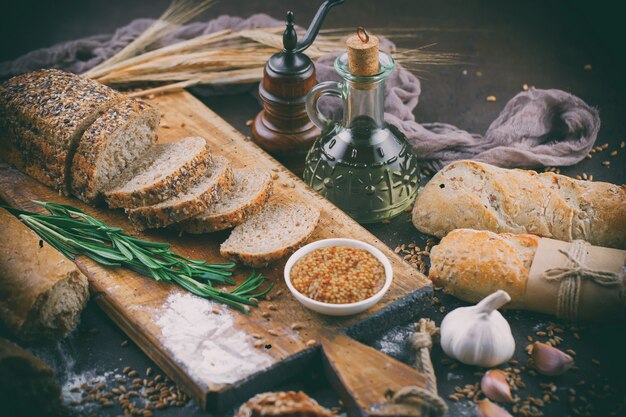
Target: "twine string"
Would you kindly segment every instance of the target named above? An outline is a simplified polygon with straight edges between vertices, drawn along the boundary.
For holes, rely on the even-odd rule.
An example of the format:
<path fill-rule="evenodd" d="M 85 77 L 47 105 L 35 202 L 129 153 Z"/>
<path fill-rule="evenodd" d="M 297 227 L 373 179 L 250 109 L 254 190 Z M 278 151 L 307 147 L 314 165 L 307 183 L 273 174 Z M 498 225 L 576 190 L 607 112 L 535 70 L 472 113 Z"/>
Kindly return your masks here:
<path fill-rule="evenodd" d="M 542 276 L 545 280 L 560 283 L 557 299 L 557 316 L 561 318 L 570 319 L 577 319 L 578 313 L 582 281 L 587 280 L 603 287 L 616 286 L 621 285 L 623 290 L 623 279 L 618 273 L 607 271 L 592 269 L 585 266 L 584 262 L 587 255 L 586 247 L 588 243 L 582 240 L 576 240 L 572 242 L 568 251 L 560 249 L 558 250 L 569 262 L 571 266 L 548 269 L 544 272 Z"/>
<path fill-rule="evenodd" d="M 414 385 L 404 387 L 397 391 L 391 399 L 396 403 L 400 403 L 407 402 L 412 399 L 418 399 L 427 405 L 431 411 L 431 415 L 440 416 L 446 413 L 448 408 L 444 400 L 438 394 L 436 377 L 430 356 L 430 350 L 433 344 L 432 338 L 439 330 L 431 319 L 420 319 L 419 323 L 416 323 L 416 332 L 412 335 L 410 340 L 411 346 L 416 352 L 416 368 L 425 374 L 426 380 L 426 386 L 425 388 Z"/>

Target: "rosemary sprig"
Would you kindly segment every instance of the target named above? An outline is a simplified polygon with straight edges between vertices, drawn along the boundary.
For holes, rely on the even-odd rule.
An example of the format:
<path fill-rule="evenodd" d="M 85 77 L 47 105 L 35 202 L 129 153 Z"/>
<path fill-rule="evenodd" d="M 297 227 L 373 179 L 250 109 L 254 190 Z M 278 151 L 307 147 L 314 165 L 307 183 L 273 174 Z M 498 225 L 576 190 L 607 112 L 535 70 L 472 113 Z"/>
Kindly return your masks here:
<path fill-rule="evenodd" d="M 44 208 L 51 214 L 39 214 L 6 207 L 10 211 L 40 236 L 45 241 L 65 256 L 73 260 L 79 255 L 84 255 L 98 263 L 110 267 L 126 267 L 142 275 L 148 276 L 158 281 L 172 282 L 194 294 L 226 304 L 245 313 L 249 310 L 249 306 L 258 306 L 255 300 L 264 297 L 271 289 L 274 284 L 261 288 L 267 280 L 265 276 L 253 272 L 249 278 L 230 292 L 219 290 L 213 287 L 213 283 L 229 285 L 235 284 L 231 277 L 235 263 L 220 263 L 210 264 L 205 261 L 191 259 L 171 251 L 168 243 L 147 241 L 125 234 L 121 228 L 111 226 L 72 206 L 58 203 L 33 201 Z"/>

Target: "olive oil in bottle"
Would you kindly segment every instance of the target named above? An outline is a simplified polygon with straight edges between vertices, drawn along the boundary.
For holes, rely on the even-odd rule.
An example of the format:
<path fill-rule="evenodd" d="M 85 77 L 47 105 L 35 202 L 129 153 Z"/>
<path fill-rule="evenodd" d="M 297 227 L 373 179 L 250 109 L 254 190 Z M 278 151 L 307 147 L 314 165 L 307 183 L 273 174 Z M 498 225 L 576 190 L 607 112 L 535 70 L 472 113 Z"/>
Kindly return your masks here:
<path fill-rule="evenodd" d="M 335 68 L 342 77 L 344 82 L 323 82 L 313 88 L 307 98 L 307 111 L 312 121 L 322 129 L 322 133 L 308 153 L 303 177 L 306 183 L 360 223 L 372 223 L 390 219 L 405 210 L 415 200 L 419 183 L 419 170 L 416 157 L 412 154 L 405 136 L 395 127 L 384 122 L 384 81 L 393 72 L 394 62 L 390 55 L 378 51 L 376 40 L 375 54 L 363 44 L 372 43 L 372 37 L 368 36 L 367 43 L 361 34 L 348 40 L 349 51 L 357 52 L 344 54 L 336 59 Z M 317 100 L 325 94 L 342 98 L 344 113 L 341 123 L 331 122 L 317 110 Z M 356 44 L 356 48 L 351 48 L 351 41 Z"/>

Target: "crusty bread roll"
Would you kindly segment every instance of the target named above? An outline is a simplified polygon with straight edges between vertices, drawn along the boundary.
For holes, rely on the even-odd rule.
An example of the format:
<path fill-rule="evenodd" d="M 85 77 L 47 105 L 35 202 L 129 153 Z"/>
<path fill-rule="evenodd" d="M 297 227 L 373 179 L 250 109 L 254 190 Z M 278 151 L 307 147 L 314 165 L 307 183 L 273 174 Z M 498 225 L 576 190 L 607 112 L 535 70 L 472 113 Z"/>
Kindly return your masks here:
<path fill-rule="evenodd" d="M 451 232 L 431 249 L 429 277 L 436 286 L 443 287 L 446 292 L 460 299 L 472 302 L 478 302 L 486 296 L 500 289 L 504 290 L 510 295 L 512 300 L 506 307 L 518 307 L 525 293 L 528 275 L 540 238 L 534 235 L 496 234 L 492 232 L 466 229 L 459 229 Z"/>
<path fill-rule="evenodd" d="M 467 228 L 519 234 L 529 233 L 565 241 L 581 239 L 598 246 L 626 248 L 626 187 L 600 182 L 581 181 L 552 173 L 539 174 L 533 171 L 505 169 L 474 161 L 458 161 L 447 166 L 434 176 L 417 197 L 413 211 L 413 223 L 420 232 L 442 237 L 454 229 Z"/>
<path fill-rule="evenodd" d="M 458 229 L 451 232 L 431 249 L 429 278 L 447 293 L 468 302 L 477 302 L 497 290 L 505 290 L 511 297 L 511 301 L 505 307 L 531 310 L 570 319 L 612 320 L 626 315 L 626 300 L 621 293 L 626 281 L 626 251 L 617 249 L 594 246 L 580 240 L 570 243 L 528 234 L 516 235 L 507 233 L 499 234 L 484 230 Z"/>
<path fill-rule="evenodd" d="M 54 371 L 46 364 L 32 354 L 7 340 L 0 338 L 0 414 L 4 416 L 19 417 L 44 416 L 61 416 L 66 414 L 61 401 L 61 390 L 56 382 Z"/>
<path fill-rule="evenodd" d="M 75 264 L 45 242 L 35 233 L 6 210 L 0 208 L 0 274 L 0 321 L 16 336 L 23 339 L 36 339 L 44 337 L 65 336 L 77 326 L 80 316 L 89 296 L 87 279 L 77 268 Z"/>

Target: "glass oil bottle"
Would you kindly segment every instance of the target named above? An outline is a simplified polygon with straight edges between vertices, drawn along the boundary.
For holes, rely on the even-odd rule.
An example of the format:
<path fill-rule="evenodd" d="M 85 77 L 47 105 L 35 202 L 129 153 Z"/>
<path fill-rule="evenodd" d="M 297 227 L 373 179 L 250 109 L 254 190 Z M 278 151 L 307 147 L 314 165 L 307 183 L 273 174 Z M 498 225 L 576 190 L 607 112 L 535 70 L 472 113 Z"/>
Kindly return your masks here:
<path fill-rule="evenodd" d="M 395 64 L 392 56 L 378 51 L 376 39 L 374 48 L 368 48 L 366 44 L 372 43 L 372 37 L 356 32 L 356 48 L 350 48 L 355 41 L 354 37 L 348 39 L 348 51 L 336 59 L 334 67 L 344 80 L 339 83 L 330 81 L 321 83 L 314 87 L 308 95 L 306 105 L 309 117 L 323 132 L 307 154 L 305 170 L 303 176 L 306 183 L 360 223 L 373 223 L 390 219 L 405 210 L 415 199 L 419 184 L 419 170 L 416 157 L 412 154 L 406 137 L 394 126 L 384 122 L 384 81 L 393 72 Z M 333 122 L 320 113 L 317 106 L 318 100 L 325 95 L 340 97 L 343 103 L 343 121 Z"/>

